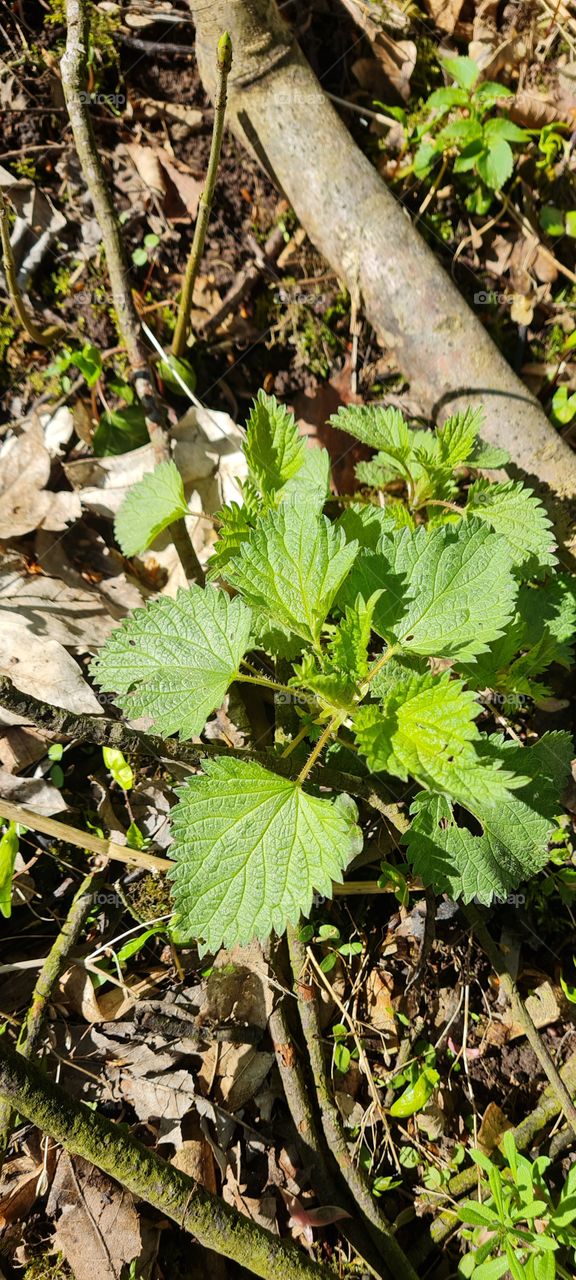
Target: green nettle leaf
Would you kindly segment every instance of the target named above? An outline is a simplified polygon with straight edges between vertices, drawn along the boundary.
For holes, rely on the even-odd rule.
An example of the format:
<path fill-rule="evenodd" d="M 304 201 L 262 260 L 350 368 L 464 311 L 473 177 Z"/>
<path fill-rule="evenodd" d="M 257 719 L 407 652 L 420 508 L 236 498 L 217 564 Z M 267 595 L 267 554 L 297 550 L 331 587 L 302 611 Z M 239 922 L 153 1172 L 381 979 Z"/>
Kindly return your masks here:
<path fill-rule="evenodd" d="M 483 419 L 483 413 L 481 409 L 470 408 L 464 412 L 453 415 L 447 418 L 442 425 L 437 428 L 436 437 L 438 443 L 439 461 L 445 466 L 450 469 L 465 465 L 471 460 L 478 445 L 478 435 Z"/>
<path fill-rule="evenodd" d="M 247 425 L 247 435 L 244 450 L 252 481 L 265 496 L 273 496 L 296 474 L 303 465 L 306 452 L 306 441 L 299 433 L 294 417 L 283 405 L 279 404 L 274 396 L 269 396 L 261 389 L 254 403 Z"/>
<path fill-rule="evenodd" d="M 375 589 L 385 588 L 374 610 L 373 629 L 391 644 L 425 656 L 447 657 L 466 661 L 485 651 L 488 645 L 502 633 L 513 612 L 517 586 L 511 571 L 511 554 L 507 542 L 477 520 L 466 520 L 454 525 L 413 532 L 407 529 L 382 538 L 379 552 L 361 554 L 338 597 L 342 606 L 353 601 L 359 592 L 366 601 Z"/>
<path fill-rule="evenodd" d="M 458 786 L 458 768 L 476 760 L 474 745 L 480 735 L 474 722 L 480 711 L 474 692 L 464 690 L 463 683 L 445 673 L 438 678 L 430 674 L 413 677 L 409 683 L 397 686 L 389 695 L 381 709 L 372 704 L 360 708 L 355 719 L 355 732 L 358 746 L 373 771 L 384 770 L 406 780 L 411 776 L 424 785 L 450 791 L 452 778 Z"/>
<path fill-rule="evenodd" d="M 188 505 L 185 498 L 182 478 L 174 461 L 166 461 L 157 466 L 154 471 L 146 475 L 130 489 L 120 507 L 115 520 L 115 536 L 125 556 L 133 556 L 143 552 L 171 524 L 188 514 Z"/>
<path fill-rule="evenodd" d="M 503 637 L 490 646 L 488 652 L 480 656 L 473 666 L 458 665 L 468 682 L 476 688 L 488 688 L 504 692 L 510 696 L 518 694 L 533 697 L 544 697 L 549 690 L 534 680 L 554 662 L 569 668 L 573 660 L 576 631 L 576 581 L 570 577 L 557 574 L 546 582 L 535 585 L 522 584 L 519 591 L 515 617 Z"/>
<path fill-rule="evenodd" d="M 224 758 L 205 762 L 205 776 L 190 778 L 179 790 L 179 800 L 173 812 L 174 843 L 170 851 L 176 862 L 171 874 L 175 907 L 173 935 L 177 943 L 200 939 L 209 951 L 282 932 L 289 921 L 296 922 L 300 914 L 309 913 L 314 890 L 331 897 L 333 880 L 339 880 L 345 867 L 363 846 L 355 804 L 344 794 L 331 801 L 305 792 L 296 782 L 279 777 L 255 763 Z"/>
<path fill-rule="evenodd" d="M 250 611 L 240 599 L 231 600 L 226 593 L 213 587 L 180 590 L 175 600 L 164 597 L 134 612 L 111 635 L 90 669 L 101 690 L 117 693 L 119 705 L 128 717 L 148 716 L 158 732 L 168 735 L 178 732 L 182 741 L 201 732 L 210 713 L 220 705 L 229 686 L 237 674 L 240 661 L 248 647 L 252 620 Z"/>
<path fill-rule="evenodd" d="M 346 608 L 344 617 L 337 628 L 329 646 L 329 660 L 334 670 L 349 674 L 353 680 L 360 680 L 366 676 L 369 666 L 368 653 L 374 610 L 381 593 L 377 591 L 366 602 L 358 595 L 353 605 Z"/>
<path fill-rule="evenodd" d="M 488 469 L 499 469 L 506 466 L 510 459 L 510 455 L 505 450 L 479 439 L 476 444 L 468 460 L 468 464 L 471 468 Z"/>
<path fill-rule="evenodd" d="M 300 501 L 312 504 L 320 513 L 329 495 L 330 475 L 330 455 L 325 448 L 306 447 L 302 464 L 298 471 L 289 479 L 282 489 L 280 495 L 282 501 Z"/>
<path fill-rule="evenodd" d="M 350 406 L 339 408 L 337 413 L 331 416 L 330 421 L 333 426 L 352 435 L 357 439 L 379 451 L 378 462 L 389 467 L 392 474 L 409 475 L 406 465 L 412 450 L 411 433 L 400 411 L 394 408 Z"/>
<path fill-rule="evenodd" d="M 207 569 L 207 575 L 209 579 L 215 579 L 222 576 L 227 562 L 238 553 L 240 547 L 250 534 L 253 525 L 246 507 L 234 502 L 217 511 L 218 527 L 218 539 L 214 547 Z"/>
<path fill-rule="evenodd" d="M 492 484 L 487 480 L 480 477 L 469 489 L 466 511 L 478 518 L 487 521 L 498 534 L 505 538 L 512 552 L 514 566 L 520 568 L 528 563 L 531 570 L 555 564 L 556 560 L 554 553 L 555 544 L 551 522 L 544 507 L 533 492 L 520 483 L 512 481 L 504 483 Z"/>
<path fill-rule="evenodd" d="M 495 897 L 505 898 L 546 864 L 548 841 L 556 823 L 562 787 L 568 775 L 572 744 L 568 733 L 550 733 L 533 746 L 526 748 L 505 742 L 498 734 L 479 744 L 478 750 L 486 759 L 500 761 L 527 776 L 527 785 L 507 795 L 500 794 L 490 803 L 477 802 L 466 807 L 482 828 L 482 834 L 476 834 L 457 819 L 450 801 L 445 795 L 422 793 L 412 805 L 413 823 L 404 836 L 409 860 L 424 882 L 455 898 L 487 904 Z"/>
<path fill-rule="evenodd" d="M 325 517 L 309 511 L 304 504 L 283 503 L 280 508 L 261 517 L 237 552 L 225 566 L 225 578 L 239 591 L 250 606 L 311 643 L 318 643 L 321 629 L 336 594 L 353 563 L 358 549 L 355 542 L 346 544 L 344 532 L 335 529 Z"/>

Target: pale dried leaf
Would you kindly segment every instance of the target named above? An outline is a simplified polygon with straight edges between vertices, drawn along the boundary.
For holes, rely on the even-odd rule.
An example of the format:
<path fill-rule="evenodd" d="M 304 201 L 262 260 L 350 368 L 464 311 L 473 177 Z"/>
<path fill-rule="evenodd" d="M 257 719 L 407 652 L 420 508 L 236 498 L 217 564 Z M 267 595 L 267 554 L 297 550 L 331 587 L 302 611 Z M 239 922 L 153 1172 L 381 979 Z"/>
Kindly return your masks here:
<path fill-rule="evenodd" d="M 142 1280 L 149 1278 L 156 1257 L 159 1235 L 158 1229 L 137 1213 L 130 1194 L 89 1163 L 64 1152 L 60 1157 L 47 1206 L 48 1217 L 57 1217 L 54 1239 L 55 1248 L 63 1253 L 77 1280 L 121 1280 L 132 1262 L 137 1262 L 136 1273 Z"/>
<path fill-rule="evenodd" d="M 0 674 L 8 676 L 19 691 L 78 714 L 102 715 L 102 706 L 83 677 L 79 665 L 57 641 L 39 637 L 30 633 L 17 617 L 5 616 L 0 634 Z"/>
<path fill-rule="evenodd" d="M 57 788 L 41 778 L 35 779 L 16 777 L 9 773 L 4 769 L 0 769 L 0 797 L 18 805 L 22 805 L 36 813 L 46 816 L 51 816 L 64 811 L 67 807 L 66 803 Z"/>

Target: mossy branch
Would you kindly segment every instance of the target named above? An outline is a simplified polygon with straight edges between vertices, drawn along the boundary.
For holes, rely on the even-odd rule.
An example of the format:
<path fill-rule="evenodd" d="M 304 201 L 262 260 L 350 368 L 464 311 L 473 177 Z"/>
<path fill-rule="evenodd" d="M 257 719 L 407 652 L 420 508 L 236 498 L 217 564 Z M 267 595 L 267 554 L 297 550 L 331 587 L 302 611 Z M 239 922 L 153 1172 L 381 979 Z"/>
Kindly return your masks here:
<path fill-rule="evenodd" d="M 89 111 L 86 73 L 89 42 L 89 20 L 86 0 L 66 0 L 67 35 L 65 52 L 60 64 L 64 96 L 80 164 L 93 205 L 103 241 L 119 333 L 131 365 L 133 385 L 143 407 L 149 435 L 158 463 L 168 457 L 168 441 L 164 414 L 159 402 L 148 360 L 148 353 L 142 338 L 141 326 L 132 295 L 127 262 L 117 217 L 101 161 Z"/>
<path fill-rule="evenodd" d="M 290 757 L 284 759 L 274 750 L 259 751 L 248 748 L 235 749 L 219 743 L 183 743 L 173 738 L 165 739 L 129 728 L 123 721 L 95 715 L 79 715 L 39 700 L 17 689 L 8 677 L 0 676 L 0 705 L 20 715 L 23 723 L 29 722 L 50 734 L 117 748 L 125 753 L 144 756 L 154 760 L 166 759 L 195 766 L 201 765 L 203 758 L 225 754 L 260 763 L 285 777 L 296 777 L 297 771 Z M 309 780 L 340 792 L 344 791 L 363 800 L 373 808 L 400 834 L 409 825 L 396 803 L 392 802 L 387 786 L 374 778 L 363 778 L 323 766 L 313 768 Z"/>
<path fill-rule="evenodd" d="M 35 985 L 30 1005 L 17 1042 L 17 1052 L 27 1060 L 33 1058 L 40 1046 L 47 1008 L 57 981 L 64 968 L 72 950 L 77 943 L 94 902 L 94 895 L 102 879 L 102 875 L 90 873 L 84 880 L 73 900 L 66 919 L 43 964 Z M 15 1114 L 10 1102 L 0 1102 L 0 1171 L 3 1164 L 14 1125 Z"/>
<path fill-rule="evenodd" d="M 203 252 L 216 183 L 222 143 L 227 97 L 228 78 L 232 64 L 232 43 L 229 35 L 226 31 L 218 41 L 216 62 L 217 70 L 217 86 L 214 105 L 214 117 L 212 141 L 205 186 L 200 197 L 193 241 L 187 263 L 171 351 L 176 359 L 182 356 L 186 346 L 194 288 Z"/>
<path fill-rule="evenodd" d="M 4 1043 L 6 1037 L 0 1039 L 0 1097 L 29 1121 L 56 1140 L 70 1153 L 80 1155 L 196 1238 L 203 1246 L 236 1262 L 250 1273 L 267 1280 L 335 1280 L 335 1272 L 313 1261 L 292 1242 L 283 1240 L 241 1215 L 190 1177 L 162 1159 L 135 1139 L 130 1132 L 73 1099 L 60 1087 L 47 1080 L 37 1067 L 27 1063 Z"/>

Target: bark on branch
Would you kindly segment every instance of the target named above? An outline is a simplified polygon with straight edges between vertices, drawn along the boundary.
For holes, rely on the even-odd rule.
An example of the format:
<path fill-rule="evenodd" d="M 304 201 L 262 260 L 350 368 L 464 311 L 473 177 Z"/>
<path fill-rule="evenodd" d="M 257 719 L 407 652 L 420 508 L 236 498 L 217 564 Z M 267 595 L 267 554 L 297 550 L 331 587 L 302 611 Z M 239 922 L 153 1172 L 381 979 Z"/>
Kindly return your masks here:
<path fill-rule="evenodd" d="M 99 154 L 90 116 L 86 74 L 89 36 L 89 22 L 86 0 L 66 0 L 67 37 L 65 52 L 61 60 L 62 86 L 80 164 L 88 189 L 102 237 L 119 331 L 132 369 L 134 387 L 144 409 L 148 433 L 158 462 L 169 456 L 164 416 L 158 400 L 148 360 L 148 353 L 142 338 L 140 322 L 133 300 L 129 275 L 130 269 L 126 259 L 118 221 Z"/>
<path fill-rule="evenodd" d="M 337 1280 L 332 1269 L 315 1263 L 291 1241 L 284 1241 L 243 1216 L 217 1197 L 207 1192 L 193 1179 L 162 1159 L 135 1139 L 129 1132 L 73 1099 L 63 1089 L 48 1081 L 36 1067 L 26 1062 L 4 1044 L 5 1037 L 0 1037 L 0 1097 L 28 1120 L 57 1141 L 69 1152 L 83 1157 L 194 1236 L 205 1247 L 233 1260 L 264 1280 Z"/>
<path fill-rule="evenodd" d="M 272 0 L 188 0 L 196 25 L 196 49 L 201 74 L 208 93 L 214 91 L 213 49 L 220 30 L 230 31 L 236 55 L 229 86 L 229 122 L 288 198 L 311 239 L 355 297 L 361 297 L 367 317 L 396 354 L 399 363 L 432 416 L 441 416 L 475 403 L 485 406 L 484 438 L 507 448 L 518 467 L 576 508 L 576 456 L 551 427 L 539 403 L 516 376 L 392 194 L 354 142 L 317 81 Z M 565 511 L 563 521 L 556 512 L 559 533 L 567 533 L 570 513 Z"/>

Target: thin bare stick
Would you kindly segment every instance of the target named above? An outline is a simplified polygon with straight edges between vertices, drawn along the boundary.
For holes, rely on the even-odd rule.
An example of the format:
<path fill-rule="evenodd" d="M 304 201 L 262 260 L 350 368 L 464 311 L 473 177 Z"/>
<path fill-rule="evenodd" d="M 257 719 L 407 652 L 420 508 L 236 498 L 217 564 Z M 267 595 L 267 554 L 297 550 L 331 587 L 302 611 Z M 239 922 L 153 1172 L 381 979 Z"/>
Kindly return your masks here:
<path fill-rule="evenodd" d="M 218 41 L 216 62 L 217 68 L 217 86 L 214 107 L 214 119 L 212 141 L 205 186 L 200 198 L 193 240 L 186 268 L 176 325 L 171 349 L 173 357 L 180 358 L 185 350 L 188 333 L 194 288 L 204 247 L 207 229 L 211 211 L 216 183 L 222 143 L 227 97 L 227 85 L 232 62 L 232 43 L 229 35 L 226 31 Z"/>
<path fill-rule="evenodd" d="M 2 247 L 2 255 L 5 275 L 8 292 L 20 323 L 32 341 L 38 345 L 49 346 L 65 331 L 58 326 L 54 325 L 43 328 L 39 327 L 28 311 L 22 297 L 18 284 L 16 270 L 10 237 L 9 216 L 9 206 L 4 194 L 0 188 L 0 235 Z"/>
<path fill-rule="evenodd" d="M 362 1172 L 353 1162 L 342 1127 L 339 1113 L 328 1082 L 322 1044 L 322 1037 L 317 1004 L 311 984 L 304 985 L 304 974 L 307 964 L 306 950 L 298 937 L 297 930 L 289 925 L 287 935 L 294 982 L 301 993 L 298 1006 L 327 1143 L 356 1204 L 361 1220 L 393 1276 L 401 1280 L 417 1280 L 417 1275 L 373 1197 Z"/>
<path fill-rule="evenodd" d="M 133 299 L 129 276 L 130 269 L 126 259 L 118 221 L 100 157 L 89 111 L 86 72 L 89 41 L 89 21 L 86 0 L 66 0 L 67 35 L 65 52 L 60 64 L 63 90 L 80 164 L 93 205 L 103 241 L 119 334 L 125 346 L 132 373 L 133 385 L 143 407 L 149 436 L 158 462 L 167 458 L 169 453 L 164 414 L 159 402 L 148 360 L 148 353 L 143 341 L 140 322 Z"/>
<path fill-rule="evenodd" d="M 489 933 L 482 917 L 476 908 L 471 905 L 463 908 L 477 939 L 498 976 L 502 988 L 508 997 L 515 1019 L 522 1028 L 548 1079 L 566 1119 L 576 1135 L 576 1107 L 565 1084 L 533 1022 L 519 994 L 514 981 L 506 966 L 503 954 Z"/>
<path fill-rule="evenodd" d="M 355 1220 L 355 1206 L 350 1199 L 348 1189 L 339 1184 L 329 1165 L 330 1158 L 325 1139 L 320 1127 L 311 1091 L 298 1055 L 290 1022 L 287 996 L 293 994 L 286 988 L 286 978 L 281 969 L 288 969 L 285 939 L 279 939 L 275 946 L 270 940 L 263 948 L 265 959 L 275 980 L 274 984 L 281 994 L 269 1018 L 269 1030 L 288 1107 L 293 1121 L 303 1168 L 321 1203 L 341 1206 L 350 1211 L 350 1218 L 339 1222 L 340 1231 L 377 1278 L 387 1279 L 389 1273 L 360 1223 Z"/>
<path fill-rule="evenodd" d="M 103 877 L 103 872 L 86 876 L 73 900 L 66 919 L 43 964 L 34 989 L 30 1005 L 17 1042 L 17 1052 L 28 1060 L 35 1056 L 40 1046 L 47 1008 L 57 981 L 64 968 L 72 950 L 79 938 L 94 901 L 94 894 Z M 14 1126 L 15 1114 L 9 1102 L 0 1102 L 0 1171 L 3 1164 Z"/>
<path fill-rule="evenodd" d="M 174 865 L 171 860 L 136 850 L 115 843 L 112 839 L 106 840 L 44 815 L 36 813 L 21 806 L 2 799 L 0 803 L 0 813 L 3 818 L 17 822 L 35 831 L 40 831 L 61 841 L 108 859 L 129 863 L 154 871 L 165 871 Z"/>

